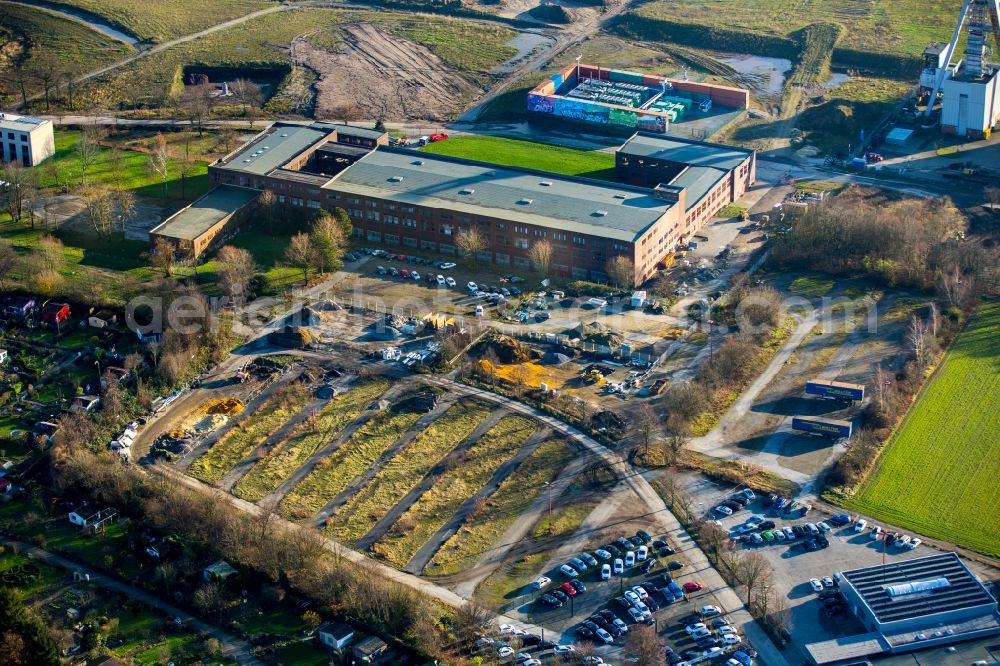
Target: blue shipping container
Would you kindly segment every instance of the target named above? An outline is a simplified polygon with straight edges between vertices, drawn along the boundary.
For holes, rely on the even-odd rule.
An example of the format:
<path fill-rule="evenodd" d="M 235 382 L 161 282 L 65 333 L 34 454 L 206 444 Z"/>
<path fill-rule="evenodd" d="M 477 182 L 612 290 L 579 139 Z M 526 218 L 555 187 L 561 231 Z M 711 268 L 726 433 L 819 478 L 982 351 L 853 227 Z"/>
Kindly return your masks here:
<path fill-rule="evenodd" d="M 817 417 L 793 417 L 792 424 L 793 429 L 828 437 L 850 437 L 852 433 L 852 423 L 848 421 L 844 421 Z"/>
<path fill-rule="evenodd" d="M 851 401 L 864 401 L 865 386 L 860 384 L 854 384 L 825 380 L 812 380 L 807 382 L 806 387 L 806 393 L 812 395 L 840 400 Z"/>

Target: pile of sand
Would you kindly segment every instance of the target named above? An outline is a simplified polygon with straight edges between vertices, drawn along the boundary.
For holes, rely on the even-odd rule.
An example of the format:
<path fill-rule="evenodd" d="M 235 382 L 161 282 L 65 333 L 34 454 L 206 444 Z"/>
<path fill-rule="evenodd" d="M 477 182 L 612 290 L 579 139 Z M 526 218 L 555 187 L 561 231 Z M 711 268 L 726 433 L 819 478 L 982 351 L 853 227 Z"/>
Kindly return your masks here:
<path fill-rule="evenodd" d="M 233 398 L 226 398 L 222 399 L 216 399 L 208 401 L 201 406 L 201 413 L 211 415 L 222 415 L 231 416 L 242 412 L 245 406 L 241 400 Z"/>
<path fill-rule="evenodd" d="M 228 418 L 225 414 L 217 413 L 208 414 L 194 424 L 193 430 L 198 433 L 203 433 L 212 431 L 227 423 Z"/>

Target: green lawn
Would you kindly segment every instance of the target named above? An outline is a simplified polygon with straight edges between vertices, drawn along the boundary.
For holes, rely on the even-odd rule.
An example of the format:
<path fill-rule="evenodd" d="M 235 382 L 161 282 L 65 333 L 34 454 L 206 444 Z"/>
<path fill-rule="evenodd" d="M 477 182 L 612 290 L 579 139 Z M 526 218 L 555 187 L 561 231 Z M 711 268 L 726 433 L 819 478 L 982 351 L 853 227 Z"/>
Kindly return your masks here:
<path fill-rule="evenodd" d="M 614 180 L 614 154 L 595 151 L 586 151 L 523 140 L 492 136 L 461 136 L 433 143 L 424 148 L 425 152 L 483 161 L 503 165 L 536 169 L 556 173 L 608 180 Z"/>
<path fill-rule="evenodd" d="M 88 186 L 101 184 L 107 186 L 120 185 L 127 189 L 133 190 L 139 195 L 160 201 L 165 197 L 167 201 L 189 202 L 208 191 L 207 162 L 192 160 L 186 182 L 181 179 L 181 160 L 171 159 L 166 183 L 148 169 L 148 154 L 133 150 L 122 150 L 120 160 L 115 160 L 111 149 L 102 147 L 96 161 L 86 169 L 85 181 Z M 83 176 L 83 166 L 78 149 L 83 133 L 75 130 L 60 130 L 55 133 L 55 154 L 45 166 L 39 167 L 39 184 L 43 187 L 55 187 L 68 183 L 74 187 L 80 186 Z"/>
<path fill-rule="evenodd" d="M 442 458 L 475 431 L 490 415 L 490 408 L 481 404 L 474 403 L 456 405 L 450 408 L 409 443 L 404 450 L 387 462 L 374 478 L 348 503 L 332 516 L 325 530 L 334 538 L 346 541 L 355 541 L 369 531 L 376 522 L 420 482 L 426 474 L 437 465 Z"/>
<path fill-rule="evenodd" d="M 176 37 L 194 33 L 223 22 L 275 4 L 266 0 L 228 0 L 207 3 L 200 0 L 171 0 L 167 2 L 152 0 L 62 0 L 63 4 L 75 6 L 106 18 L 111 24 L 121 27 L 142 40 L 160 42 Z"/>
<path fill-rule="evenodd" d="M 515 455 L 536 429 L 536 424 L 531 420 L 518 416 L 508 416 L 495 425 L 468 449 L 462 460 L 445 472 L 399 519 L 390 531 L 377 542 L 373 549 L 376 555 L 399 567 L 404 566 L 430 537 L 447 522 L 461 505 L 483 487 L 501 465 Z"/>
<path fill-rule="evenodd" d="M 996 489 L 996 461 L 1000 460 L 1000 414 L 997 410 L 1000 396 L 1000 303 L 992 302 L 983 305 L 946 355 L 941 365 L 884 450 L 873 474 L 844 505 L 909 529 L 994 556 L 1000 556 L 1000 494 Z"/>
<path fill-rule="evenodd" d="M 260 460 L 241 478 L 234 488 L 234 493 L 242 499 L 253 502 L 259 501 L 276 489 L 294 472 L 321 448 L 336 438 L 342 430 L 352 422 L 380 395 L 390 386 L 385 378 L 373 378 L 334 398 L 316 414 L 298 426 L 295 431 Z"/>
<path fill-rule="evenodd" d="M 331 662 L 329 651 L 313 642 L 296 642 L 279 648 L 274 654 L 275 663 L 284 664 L 293 664 L 297 666 L 325 666 Z"/>
<path fill-rule="evenodd" d="M 481 515 L 470 517 L 455 534 L 444 543 L 426 567 L 424 573 L 430 575 L 447 575 L 456 573 L 471 566 L 494 544 L 522 513 L 544 490 L 544 484 L 555 479 L 571 457 L 574 449 L 565 441 L 556 439 L 544 442 L 505 480 L 490 498 L 486 509 Z"/>
<path fill-rule="evenodd" d="M 818 298 L 827 295 L 836 282 L 831 278 L 824 276 L 815 276 L 807 275 L 795 278 L 790 284 L 788 288 L 790 292 L 801 296 Z"/>

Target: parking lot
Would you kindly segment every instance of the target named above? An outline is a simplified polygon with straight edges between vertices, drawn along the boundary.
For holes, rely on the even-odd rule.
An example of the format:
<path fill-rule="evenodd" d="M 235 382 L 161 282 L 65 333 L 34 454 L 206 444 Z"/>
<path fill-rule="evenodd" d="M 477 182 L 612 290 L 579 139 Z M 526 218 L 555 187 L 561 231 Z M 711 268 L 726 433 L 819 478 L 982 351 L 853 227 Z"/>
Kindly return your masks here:
<path fill-rule="evenodd" d="M 695 474 L 685 476 L 687 493 L 694 499 L 693 504 L 720 523 L 734 537 L 740 537 L 738 527 L 755 516 L 764 521 L 773 521 L 776 529 L 826 522 L 832 528 L 828 532 L 821 530 L 830 545 L 813 551 L 806 551 L 802 546 L 804 538 L 764 541 L 738 546 L 762 554 L 771 566 L 777 588 L 787 601 L 790 610 L 793 657 L 788 660 L 796 664 L 806 657 L 802 645 L 863 632 L 865 628 L 848 612 L 828 616 L 819 594 L 810 585 L 810 579 L 822 580 L 839 572 L 899 560 L 925 556 L 934 552 L 924 544 L 912 549 L 871 539 L 872 522 L 868 520 L 861 532 L 856 531 L 854 521 L 842 526 L 833 526 L 830 515 L 815 509 L 803 517 L 766 506 L 769 498 L 763 497 L 729 516 L 720 516 L 712 510 L 740 490 L 731 484 L 720 484 Z M 747 534 L 760 533 L 764 531 L 759 528 Z M 929 660 L 921 663 L 944 663 Z"/>

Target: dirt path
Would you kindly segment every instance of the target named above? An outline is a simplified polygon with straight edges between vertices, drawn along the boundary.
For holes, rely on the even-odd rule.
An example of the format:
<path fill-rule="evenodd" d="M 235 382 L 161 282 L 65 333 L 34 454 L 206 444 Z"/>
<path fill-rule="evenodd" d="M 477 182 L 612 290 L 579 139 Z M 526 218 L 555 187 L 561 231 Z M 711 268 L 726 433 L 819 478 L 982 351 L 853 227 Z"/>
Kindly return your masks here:
<path fill-rule="evenodd" d="M 356 544 L 357 549 L 363 551 L 367 550 L 386 533 L 414 502 L 433 485 L 445 470 L 445 461 L 456 455 L 460 455 L 479 440 L 484 434 L 504 417 L 508 415 L 507 411 L 499 410 L 492 414 L 471 434 L 441 459 L 416 487 L 412 489 L 383 516 Z"/>
<path fill-rule="evenodd" d="M 258 446 L 225 475 L 219 483 L 219 487 L 227 492 L 231 492 L 235 486 L 244 475 L 271 450 L 282 443 L 299 425 L 318 411 L 327 401 L 316 399 L 304 407 L 301 411 L 286 422 L 277 430 L 266 438 L 264 442 Z"/>
<path fill-rule="evenodd" d="M 451 587 L 454 591 L 464 597 L 471 598 L 479 584 L 491 575 L 502 563 L 510 551 L 525 538 L 547 508 L 550 496 L 553 500 L 559 500 L 566 492 L 569 486 L 590 461 L 588 458 L 576 458 L 560 471 L 547 493 L 541 493 L 521 514 L 517 519 L 494 543 L 469 571 L 471 575 Z"/>
<path fill-rule="evenodd" d="M 89 581 L 94 585 L 123 595 L 164 612 L 172 618 L 181 618 L 186 624 L 200 633 L 208 634 L 220 641 L 223 653 L 233 659 L 239 664 L 250 664 L 256 666 L 265 665 L 253 655 L 253 648 L 249 643 L 220 628 L 205 622 L 145 591 L 95 571 L 74 561 L 19 541 L 4 541 L 5 545 L 48 565 L 83 574 L 89 575 Z"/>
<path fill-rule="evenodd" d="M 327 444 L 314 453 L 308 460 L 297 469 L 277 488 L 262 499 L 260 505 L 273 510 L 288 492 L 311 472 L 321 460 L 335 451 L 343 444 L 360 428 L 380 411 L 369 408 L 348 425 Z M 376 399 L 380 400 L 392 400 L 409 387 L 397 384 Z"/>
<path fill-rule="evenodd" d="M 480 91 L 446 64 L 426 47 L 398 37 L 371 23 L 359 22 L 342 26 L 344 46 L 335 53 L 314 47 L 301 37 L 293 41 L 293 48 L 303 62 L 318 74 L 316 112 L 317 117 L 344 117 L 348 107 L 355 106 L 364 116 L 443 121 Z"/>
<path fill-rule="evenodd" d="M 499 467 L 485 485 L 461 505 L 444 526 L 439 529 L 429 540 L 425 542 L 404 568 L 405 571 L 419 575 L 430 560 L 444 542 L 457 532 L 474 508 L 480 498 L 487 498 L 497 491 L 501 483 L 517 469 L 525 459 L 533 453 L 541 443 L 550 437 L 552 433 L 547 429 L 541 429 L 532 434 L 515 456 Z"/>
<path fill-rule="evenodd" d="M 318 525 L 322 525 L 328 517 L 345 505 L 363 488 L 373 479 L 386 463 L 402 451 L 419 434 L 459 400 L 460 396 L 445 395 L 435 406 L 431 411 L 425 414 L 398 440 L 394 443 L 366 470 L 351 481 L 345 489 L 324 506 L 314 519 Z"/>

